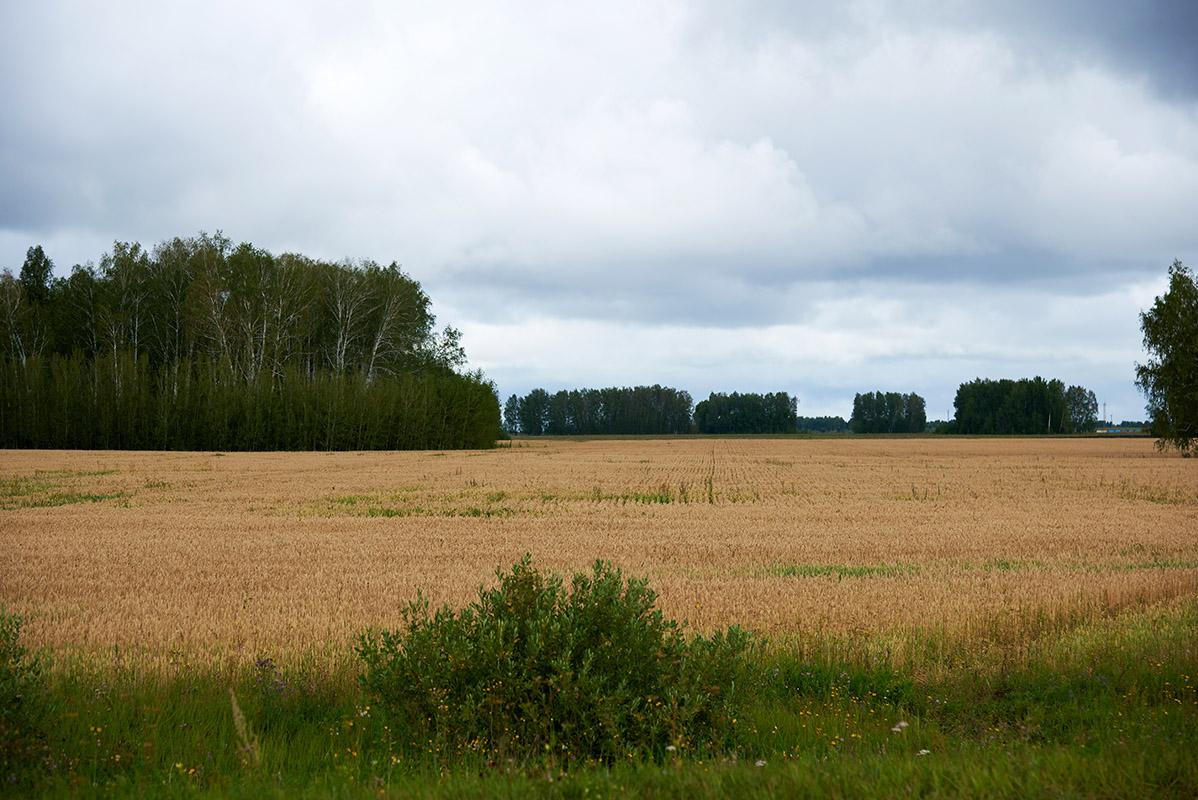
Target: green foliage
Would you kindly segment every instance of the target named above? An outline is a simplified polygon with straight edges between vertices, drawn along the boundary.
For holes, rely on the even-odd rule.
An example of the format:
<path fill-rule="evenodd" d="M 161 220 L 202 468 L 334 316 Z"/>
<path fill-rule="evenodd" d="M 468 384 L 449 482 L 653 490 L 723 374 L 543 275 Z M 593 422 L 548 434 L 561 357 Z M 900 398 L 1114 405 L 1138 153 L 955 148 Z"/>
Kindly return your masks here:
<path fill-rule="evenodd" d="M 520 398 L 516 395 L 512 393 L 505 402 L 503 409 L 503 429 L 506 434 L 517 433 L 521 430 L 520 415 Z"/>
<path fill-rule="evenodd" d="M 796 565 L 774 564 L 767 568 L 766 573 L 780 577 L 834 577 L 838 580 L 849 578 L 872 577 L 891 577 L 911 575 L 918 571 L 917 565 L 907 564 L 858 565 L 828 565 L 800 564 Z"/>
<path fill-rule="evenodd" d="M 1156 298 L 1152 308 L 1140 314 L 1144 347 L 1150 353 L 1148 362 L 1136 366 L 1137 384 L 1147 397 L 1148 409 L 1152 417 L 1151 430 L 1158 438 L 1160 447 L 1175 446 L 1185 457 L 1198 453 L 1198 287 L 1192 274 L 1180 261 L 1174 261 L 1169 270 L 1170 285 L 1165 294 Z"/>
<path fill-rule="evenodd" d="M 688 433 L 691 427 L 692 398 L 688 392 L 658 385 L 596 389 L 562 390 L 552 394 L 541 388 L 531 390 L 524 398 L 512 394 L 505 403 L 504 419 L 507 430 L 527 435 L 643 435 Z"/>
<path fill-rule="evenodd" d="M 798 399 L 784 392 L 759 394 L 734 392 L 730 394 L 714 393 L 696 405 L 694 413 L 695 428 L 698 432 L 719 434 L 738 433 L 762 434 L 777 433 L 788 433 L 796 431 Z"/>
<path fill-rule="evenodd" d="M 1036 377 L 1029 379 L 977 379 L 959 386 L 954 402 L 955 418 L 951 433 L 968 434 L 1066 434 L 1093 430 L 1097 422 L 1097 401 L 1092 391 L 1079 386 L 1067 387 L 1061 380 Z"/>
<path fill-rule="evenodd" d="M 914 393 L 883 392 L 879 391 L 855 395 L 852 414 L 849 425 L 853 433 L 923 433 L 926 426 L 926 404 L 924 398 Z"/>
<path fill-rule="evenodd" d="M 101 449 L 205 450 L 344 450 L 482 448 L 492 446 L 499 424 L 494 386 L 477 376 L 426 371 L 373 379 L 360 372 L 321 370 L 311 374 L 292 366 L 247 382 L 227 365 L 206 359 L 181 361 L 168 370 L 154 370 L 145 354 L 136 360 L 128 350 L 87 359 L 81 356 L 0 360 L 0 446 Z"/>
<path fill-rule="evenodd" d="M 365 667 L 361 683 L 376 705 L 386 710 L 398 730 L 408 732 L 413 749 L 428 748 L 447 755 L 467 751 L 523 759 L 542 756 L 610 762 L 636 755 L 660 756 L 667 748 L 720 748 L 732 734 L 748 637 L 736 627 L 709 637 L 684 635 L 682 628 L 655 608 L 656 596 L 643 579 L 624 579 L 619 570 L 597 561 L 589 574 L 576 574 L 567 590 L 560 577 L 538 571 L 527 556 L 507 573 L 497 572 L 498 586 L 480 590 L 478 599 L 459 613 L 447 607 L 431 612 L 427 600 L 419 598 L 404 609 L 402 630 L 363 635 L 358 650 Z"/>
<path fill-rule="evenodd" d="M 889 636 L 810 636 L 746 653 L 736 720 L 727 748 L 715 753 L 678 748 L 594 766 L 570 764 L 562 750 L 531 753 L 527 759 L 458 756 L 422 741 L 419 753 L 396 747 L 396 722 L 370 702 L 354 674 L 353 663 L 304 658 L 279 666 L 267 658 L 237 668 L 198 661 L 166 673 L 68 658 L 47 678 L 42 726 L 56 759 L 29 762 L 21 785 L 0 785 L 0 796 L 202 797 L 511 797 L 706 796 L 1135 797 L 1195 797 L 1198 787 L 1198 650 L 1198 606 L 1186 600 L 1085 621 L 1076 620 L 990 650 L 974 636 L 960 641 L 929 630 L 896 651 Z M 231 685 L 243 712 L 244 726 L 258 742 L 261 766 L 250 770 L 230 704 Z"/>
<path fill-rule="evenodd" d="M 20 633 L 23 622 L 22 617 L 0 608 L 0 789 L 17 781 L 23 772 L 44 758 L 46 750 L 41 725 L 42 706 L 44 689 L 43 666 L 40 660 L 32 657 L 20 643 Z"/>
<path fill-rule="evenodd" d="M 838 416 L 829 416 L 809 417 L 799 416 L 796 420 L 796 429 L 801 432 L 824 433 L 842 433 L 850 430 L 849 422 Z"/>
<path fill-rule="evenodd" d="M 69 277 L 56 280 L 42 248 L 31 248 L 18 280 L 5 271 L 0 280 L 0 446 L 189 449 L 399 449 L 491 446 L 499 429 L 499 410 L 493 387 L 479 373 L 459 374 L 465 359 L 458 330 L 448 327 L 438 334 L 427 294 L 395 264 L 321 262 L 294 253 L 275 256 L 246 242 L 235 247 L 226 237 L 204 235 L 169 240 L 148 251 L 136 243 L 115 243 L 97 266 L 76 266 Z"/>
<path fill-rule="evenodd" d="M 46 255 L 41 245 L 28 248 L 25 261 L 20 272 L 19 280 L 28 302 L 32 305 L 37 306 L 48 301 L 50 294 L 50 288 L 53 277 L 53 263 Z"/>
<path fill-rule="evenodd" d="M 912 678 L 896 672 L 888 666 L 866 666 L 844 662 L 831 664 L 799 659 L 788 653 L 774 655 L 768 690 L 782 698 L 799 695 L 805 698 L 833 699 L 884 704 L 913 712 L 922 711 L 924 705 Z"/>
<path fill-rule="evenodd" d="M 1095 431 L 1099 418 L 1099 408 L 1097 399 L 1094 392 L 1083 387 L 1074 385 L 1068 388 L 1065 393 L 1066 419 L 1069 433 L 1082 433 Z"/>

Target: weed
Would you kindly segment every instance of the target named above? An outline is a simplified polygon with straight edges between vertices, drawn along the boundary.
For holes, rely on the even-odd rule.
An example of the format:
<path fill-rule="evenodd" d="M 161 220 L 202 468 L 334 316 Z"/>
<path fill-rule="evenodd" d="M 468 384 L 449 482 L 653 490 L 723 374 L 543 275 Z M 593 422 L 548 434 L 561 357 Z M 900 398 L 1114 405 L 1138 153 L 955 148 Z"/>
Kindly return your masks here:
<path fill-rule="evenodd" d="M 41 729 L 45 688 L 44 681 L 44 665 L 41 659 L 32 656 L 19 641 L 24 618 L 0 608 L 0 787 L 14 784 L 22 779 L 22 773 L 46 758 L 45 733 Z"/>
<path fill-rule="evenodd" d="M 803 564 L 795 565 L 775 564 L 765 567 L 767 574 L 782 577 L 801 577 L 805 578 L 824 577 L 834 577 L 840 580 L 847 578 L 880 577 L 891 577 L 912 575 L 918 572 L 918 566 L 910 564 L 868 565 L 849 566 L 845 565 L 819 565 Z"/>

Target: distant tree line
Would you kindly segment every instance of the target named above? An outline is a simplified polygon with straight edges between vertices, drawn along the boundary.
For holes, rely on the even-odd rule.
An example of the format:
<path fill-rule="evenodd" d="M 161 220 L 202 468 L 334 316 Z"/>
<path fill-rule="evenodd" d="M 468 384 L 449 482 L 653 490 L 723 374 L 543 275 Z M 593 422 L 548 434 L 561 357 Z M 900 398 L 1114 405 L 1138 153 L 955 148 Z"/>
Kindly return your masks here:
<path fill-rule="evenodd" d="M 801 432 L 824 433 L 833 433 L 846 432 L 850 430 L 850 424 L 841 416 L 829 416 L 811 417 L 799 416 L 796 420 L 796 429 Z"/>
<path fill-rule="evenodd" d="M 552 394 L 541 388 L 535 389 L 523 396 L 511 395 L 504 404 L 504 426 L 509 432 L 527 435 L 598 435 L 675 434 L 691 432 L 693 400 L 688 392 L 658 385 L 630 387 L 613 387 L 598 389 L 562 390 Z"/>
<path fill-rule="evenodd" d="M 924 398 L 914 393 L 884 392 L 878 391 L 855 395 L 849 426 L 854 433 L 901 433 L 924 432 L 926 425 L 926 404 Z"/>
<path fill-rule="evenodd" d="M 235 246 L 224 235 L 167 240 L 148 251 L 135 243 L 116 243 L 97 265 L 76 266 L 66 278 L 56 278 L 42 247 L 31 247 L 19 275 L 0 273 L 0 442 L 1 446 L 224 449 L 343 449 L 480 447 L 492 445 L 499 430 L 499 409 L 493 386 L 479 374 L 460 374 L 465 358 L 456 329 L 437 330 L 427 294 L 395 264 L 332 263 L 294 254 L 273 255 L 248 243 Z"/>
<path fill-rule="evenodd" d="M 729 433 L 750 434 L 786 433 L 796 431 L 798 399 L 784 392 L 758 394 L 734 392 L 730 394 L 711 393 L 708 399 L 697 403 L 694 412 L 694 425 L 697 432 L 716 434 Z"/>
<path fill-rule="evenodd" d="M 980 378 L 960 385 L 954 401 L 955 419 L 948 431 L 963 434 L 1054 434 L 1088 432 L 1096 428 L 1098 421 L 1098 402 L 1093 392 L 1081 386 L 1066 386 L 1061 380 L 1036 378 L 990 380 Z"/>
<path fill-rule="evenodd" d="M 715 393 L 694 406 L 690 393 L 683 390 L 656 385 L 597 389 L 562 390 L 552 394 L 539 387 L 522 396 L 512 394 L 504 404 L 504 426 L 509 432 L 524 435 L 652 435 L 697 433 L 790 433 L 797 429 L 797 399 L 785 393 Z"/>

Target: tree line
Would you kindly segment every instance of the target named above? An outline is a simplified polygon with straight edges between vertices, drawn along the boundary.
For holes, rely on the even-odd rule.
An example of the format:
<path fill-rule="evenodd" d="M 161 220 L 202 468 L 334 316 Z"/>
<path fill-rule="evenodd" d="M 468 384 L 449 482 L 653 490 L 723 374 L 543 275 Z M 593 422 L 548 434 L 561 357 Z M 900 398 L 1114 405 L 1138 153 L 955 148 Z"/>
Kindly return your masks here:
<path fill-rule="evenodd" d="M 926 404 L 924 398 L 915 393 L 882 392 L 878 391 L 855 395 L 849 426 L 853 433 L 899 433 L 924 432 L 926 427 Z"/>
<path fill-rule="evenodd" d="M 511 395 L 504 404 L 504 424 L 507 431 L 527 435 L 652 435 L 690 433 L 692 428 L 692 397 L 687 391 L 656 385 L 648 386 L 563 390 L 551 394 L 540 387 L 523 396 Z"/>
<path fill-rule="evenodd" d="M 219 234 L 170 239 L 151 248 L 119 242 L 95 264 L 76 265 L 66 277 L 55 277 L 52 263 L 41 247 L 31 247 L 18 274 L 0 274 L 0 446 L 224 449 L 393 448 L 481 447 L 491 445 L 501 426 L 495 388 L 478 373 L 462 373 L 465 357 L 455 328 L 437 329 L 427 293 L 396 264 L 324 261 L 290 253 L 276 256 L 249 243 L 237 244 Z M 786 433 L 798 431 L 871 433 L 920 432 L 926 427 L 926 403 L 916 393 L 872 392 L 855 395 L 851 417 L 798 417 L 797 398 L 785 393 L 714 393 L 696 405 L 685 390 L 656 385 L 532 392 L 507 398 L 501 419 L 508 432 L 532 435 Z M 1095 430 L 1098 406 L 1092 390 L 1038 377 L 1014 380 L 977 379 L 960 385 L 954 401 L 955 419 L 940 429 L 963 434 L 1068 434 Z M 1198 293 L 1189 270 L 1175 262 L 1169 290 L 1141 320 L 1153 361 L 1139 367 L 1138 378 L 1148 397 L 1156 431 L 1187 443 L 1195 437 L 1191 343 Z"/>
<path fill-rule="evenodd" d="M 523 398 L 512 395 L 504 409 L 508 431 L 530 434 L 558 432 L 650 433 L 677 433 L 691 430 L 703 433 L 777 433 L 801 430 L 828 432 L 848 429 L 856 433 L 920 432 L 926 429 L 926 402 L 916 393 L 872 392 L 856 395 L 849 423 L 838 417 L 797 417 L 797 400 L 785 394 L 713 394 L 690 411 L 688 394 L 673 389 L 640 387 L 635 389 L 586 390 L 549 395 L 540 389 Z M 1147 397 L 1152 433 L 1160 438 L 1158 445 L 1176 447 L 1186 456 L 1198 453 L 1198 282 L 1191 271 L 1178 260 L 1169 267 L 1169 287 L 1139 319 L 1149 360 L 1136 366 L 1137 383 Z M 1092 432 L 1098 425 L 1098 402 L 1093 390 L 1038 376 L 1020 379 L 978 379 L 960 384 L 954 400 L 954 420 L 938 425 L 938 432 L 969 434 L 1064 434 Z M 638 426 L 608 416 L 590 417 L 579 408 L 602 408 L 602 403 L 585 400 L 607 392 L 628 399 L 643 391 L 669 395 L 679 401 L 666 423 L 664 413 L 645 403 L 644 397 L 630 401 L 631 407 L 641 408 Z"/>
<path fill-rule="evenodd" d="M 824 433 L 841 433 L 850 431 L 850 423 L 840 416 L 823 416 L 813 417 L 799 416 L 796 420 L 796 429 L 801 432 Z"/>
<path fill-rule="evenodd" d="M 0 446 L 225 449 L 349 449 L 480 447 L 492 445 L 501 425 L 494 387 L 478 373 L 461 374 L 465 358 L 456 329 L 437 331 L 428 296 L 398 265 L 322 261 L 295 254 L 274 255 L 248 243 L 235 245 L 220 233 L 168 240 L 148 250 L 136 243 L 117 243 L 98 263 L 74 267 L 67 277 L 54 278 L 53 265 L 40 246 L 30 248 L 19 274 L 0 273 L 0 387 Z"/>
<path fill-rule="evenodd" d="M 1098 422 L 1098 402 L 1093 392 L 1081 386 L 1067 386 L 1059 379 L 1047 379 L 1037 376 L 1017 380 L 1005 379 L 996 380 L 979 378 L 960 385 L 954 401 L 955 419 L 949 426 L 949 432 L 965 434 L 1065 434 L 1094 431 Z"/>
<path fill-rule="evenodd" d="M 925 399 L 917 393 L 875 391 L 855 394 L 850 420 L 835 416 L 801 417 L 797 414 L 798 398 L 785 393 L 714 393 L 694 406 L 687 391 L 656 385 L 650 386 L 566 390 L 550 393 L 540 387 L 523 396 L 512 394 L 504 404 L 503 423 L 508 432 L 521 435 L 770 434 L 798 432 L 876 434 L 925 432 L 928 428 Z M 956 420 L 937 426 L 937 432 L 973 434 L 1062 434 L 1092 432 L 1097 426 L 1098 403 L 1093 392 L 1080 386 L 1067 386 L 1059 380 L 1034 379 L 1002 380 L 977 379 L 960 385 L 956 399 Z"/>
<path fill-rule="evenodd" d="M 696 405 L 687 391 L 655 385 L 593 389 L 561 390 L 552 394 L 539 387 L 522 396 L 512 394 L 504 404 L 504 426 L 509 432 L 524 435 L 653 435 L 696 433 L 793 433 L 797 427 L 797 399 L 785 393 L 714 393 Z"/>
<path fill-rule="evenodd" d="M 700 433 L 719 434 L 723 433 L 760 434 L 794 432 L 797 427 L 797 409 L 798 399 L 784 392 L 758 394 L 734 392 L 730 394 L 714 393 L 696 405 L 694 415 L 694 427 Z"/>

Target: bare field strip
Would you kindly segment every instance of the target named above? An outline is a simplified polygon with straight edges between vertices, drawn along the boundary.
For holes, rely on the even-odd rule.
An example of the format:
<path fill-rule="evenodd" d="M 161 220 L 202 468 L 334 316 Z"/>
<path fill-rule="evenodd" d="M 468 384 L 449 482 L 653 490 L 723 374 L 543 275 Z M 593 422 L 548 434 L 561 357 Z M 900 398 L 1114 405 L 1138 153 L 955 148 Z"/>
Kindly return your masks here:
<path fill-rule="evenodd" d="M 157 664 L 191 658 L 286 658 L 341 647 L 365 626 L 396 625 L 401 604 L 423 587 L 435 602 L 464 603 L 495 569 L 531 552 L 542 565 L 569 571 L 602 557 L 652 581 L 666 613 L 704 629 L 735 623 L 776 636 L 799 634 L 896 636 L 928 628 L 960 635 L 1015 636 L 1048 620 L 1091 617 L 1126 607 L 1198 595 L 1198 463 L 1159 453 L 1144 439 L 868 439 L 520 440 L 514 447 L 481 452 L 245 454 L 7 451 L 0 454 L 0 605 L 29 614 L 29 642 L 62 653 L 126 655 Z"/>

